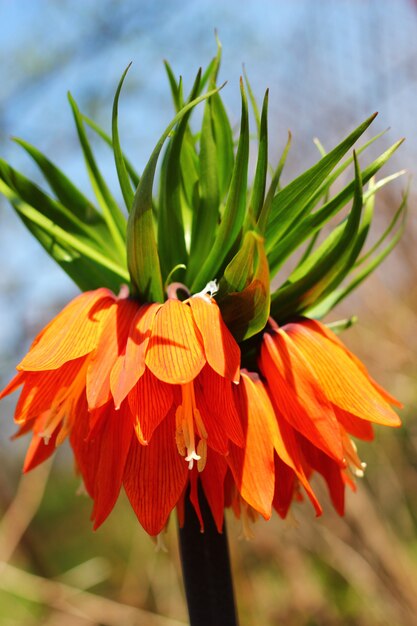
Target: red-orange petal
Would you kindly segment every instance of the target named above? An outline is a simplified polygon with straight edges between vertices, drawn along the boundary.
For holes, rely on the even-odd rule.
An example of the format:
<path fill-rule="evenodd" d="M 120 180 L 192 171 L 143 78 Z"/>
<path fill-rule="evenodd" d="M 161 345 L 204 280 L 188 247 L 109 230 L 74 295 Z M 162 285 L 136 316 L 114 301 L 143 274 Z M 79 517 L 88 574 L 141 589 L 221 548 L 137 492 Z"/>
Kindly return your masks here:
<path fill-rule="evenodd" d="M 334 460 L 317 448 L 304 438 L 298 436 L 305 460 L 311 468 L 322 475 L 326 482 L 333 505 L 337 512 L 342 516 L 344 515 L 345 497 L 345 483 L 343 477 L 343 471 Z"/>
<path fill-rule="evenodd" d="M 10 382 L 6 386 L 0 393 L 0 400 L 9 395 L 15 391 L 24 383 L 26 374 L 22 372 L 18 372 Z"/>
<path fill-rule="evenodd" d="M 294 497 L 295 488 L 297 483 L 296 475 L 293 469 L 283 462 L 279 456 L 275 454 L 275 474 L 276 478 L 275 483 L 275 488 L 273 502 L 273 506 L 282 519 L 286 517 Z"/>
<path fill-rule="evenodd" d="M 208 433 L 207 444 L 222 454 L 227 453 L 229 439 L 242 448 L 245 441 L 241 423 L 237 410 L 232 388 L 234 384 L 215 373 L 207 364 L 201 372 L 194 384 L 197 404 Z"/>
<path fill-rule="evenodd" d="M 388 392 L 371 377 L 365 366 L 356 355 L 349 350 L 332 330 L 317 320 L 306 318 L 302 318 L 300 323 L 314 332 L 318 333 L 341 348 L 345 353 L 357 366 L 365 376 L 378 393 L 383 397 L 385 401 L 399 408 L 403 408 L 403 404 L 396 398 Z"/>
<path fill-rule="evenodd" d="M 47 444 L 45 441 L 38 433 L 34 432 L 25 457 L 23 468 L 23 472 L 26 473 L 30 471 L 48 459 L 56 451 L 56 439 L 60 429 L 59 425 L 52 434 Z"/>
<path fill-rule="evenodd" d="M 39 339 L 16 368 L 20 370 L 31 371 L 39 371 L 57 369 L 67 362 L 85 355 L 89 353 L 96 347 L 102 326 L 114 297 L 112 293 L 106 289 L 97 290 L 83 293 L 68 304 L 48 325 Z"/>
<path fill-rule="evenodd" d="M 133 508 L 141 524 L 150 535 L 157 535 L 164 527 L 170 513 L 177 503 L 187 482 L 189 470 L 184 460 L 178 453 L 175 437 L 175 413 L 172 409 L 169 414 L 161 423 L 155 432 L 148 446 L 142 446 L 134 437 L 132 441 L 124 474 L 124 487 Z"/>
<path fill-rule="evenodd" d="M 131 323 L 126 345 L 125 353 L 118 358 L 112 370 L 110 382 L 112 393 L 116 407 L 119 407 L 123 401 L 145 371 L 145 356 L 151 334 L 153 321 L 162 304 L 145 304 L 140 307 Z"/>
<path fill-rule="evenodd" d="M 216 302 L 207 296 L 193 296 L 187 301 L 191 308 L 194 320 L 201 334 L 203 342 L 205 354 L 207 361 L 214 371 L 225 378 L 238 382 L 240 369 L 240 350 L 238 345 L 223 320 L 221 314 L 220 310 Z"/>
<path fill-rule="evenodd" d="M 339 342 L 331 341 L 319 330 L 311 330 L 310 322 L 307 324 L 303 323 L 287 324 L 285 330 L 300 350 L 311 363 L 323 389 L 328 399 L 335 405 L 359 418 L 387 426 L 400 426 L 401 422 L 398 416 L 375 388 L 364 372 L 364 368 L 357 365 L 357 358 L 353 359 Z M 317 323 L 313 328 L 317 328 Z"/>
<path fill-rule="evenodd" d="M 275 475 L 273 442 L 270 433 L 270 424 L 276 421 L 271 407 L 270 415 L 266 414 L 261 391 L 247 375 L 242 372 L 240 385 L 235 389 L 236 400 L 246 439 L 244 449 L 231 445 L 228 460 L 231 469 L 237 486 L 241 495 L 247 503 L 267 519 L 270 517 L 274 488 L 274 479 Z"/>
<path fill-rule="evenodd" d="M 295 343 L 281 328 L 272 336 L 268 334 L 264 335 L 261 351 L 260 366 L 263 374 L 267 380 L 269 390 L 278 411 L 292 426 L 325 452 L 342 463 L 343 459 L 343 449 L 339 425 L 330 402 L 326 397 L 314 372 L 309 362 L 300 351 Z"/>
<path fill-rule="evenodd" d="M 62 396 L 66 389 L 74 379 L 85 361 L 85 356 L 65 364 L 58 370 L 53 370 L 41 372 L 23 372 L 25 383 L 15 409 L 15 419 L 16 423 L 22 423 L 36 417 L 43 412 L 50 408 L 56 396 Z"/>
<path fill-rule="evenodd" d="M 151 439 L 155 429 L 159 426 L 160 422 L 165 418 L 173 403 L 174 398 L 173 391 L 173 386 L 159 380 L 147 369 L 128 395 L 128 401 L 131 413 L 131 418 L 137 437 L 141 444 L 147 445 Z"/>
<path fill-rule="evenodd" d="M 224 483 L 227 470 L 227 461 L 213 450 L 209 450 L 207 456 L 206 466 L 200 474 L 201 481 L 205 495 L 210 507 L 218 532 L 222 532 L 224 517 Z"/>
<path fill-rule="evenodd" d="M 162 305 L 154 319 L 151 336 L 146 353 L 146 364 L 156 377 L 165 382 L 173 384 L 184 384 L 195 379 L 203 367 L 206 361 L 203 347 L 200 340 L 200 334 L 194 322 L 190 307 L 186 304 L 177 300 L 169 300 Z"/>
<path fill-rule="evenodd" d="M 94 529 L 96 529 L 103 523 L 114 507 L 120 492 L 127 458 L 133 434 L 129 408 L 126 401 L 117 412 L 110 403 L 107 407 L 106 414 L 102 421 L 100 430 L 96 433 L 95 439 L 86 445 L 98 447 L 98 463 L 96 471 L 96 478 L 94 488 L 94 507 L 92 517 L 94 521 Z"/>
<path fill-rule="evenodd" d="M 86 386 L 89 409 L 97 408 L 109 401 L 111 396 L 110 385 L 110 375 L 118 356 L 124 353 L 130 326 L 138 308 L 136 303 L 128 299 L 119 299 L 110 306 L 106 320 L 104 321 L 97 347 L 90 356 L 86 379 Z"/>

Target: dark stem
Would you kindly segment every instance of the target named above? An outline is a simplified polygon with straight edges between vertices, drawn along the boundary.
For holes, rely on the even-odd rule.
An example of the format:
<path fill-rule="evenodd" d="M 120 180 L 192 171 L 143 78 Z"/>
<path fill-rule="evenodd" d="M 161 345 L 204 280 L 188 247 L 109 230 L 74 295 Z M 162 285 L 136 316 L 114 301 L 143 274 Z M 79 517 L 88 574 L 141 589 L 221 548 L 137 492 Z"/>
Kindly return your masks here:
<path fill-rule="evenodd" d="M 226 529 L 224 525 L 222 534 L 218 533 L 208 503 L 201 489 L 199 495 L 200 506 L 204 522 L 205 533 L 200 533 L 200 524 L 188 495 L 185 499 L 185 518 L 184 527 L 179 530 L 180 549 L 184 583 L 191 626 L 238 626 L 235 606 Z"/>

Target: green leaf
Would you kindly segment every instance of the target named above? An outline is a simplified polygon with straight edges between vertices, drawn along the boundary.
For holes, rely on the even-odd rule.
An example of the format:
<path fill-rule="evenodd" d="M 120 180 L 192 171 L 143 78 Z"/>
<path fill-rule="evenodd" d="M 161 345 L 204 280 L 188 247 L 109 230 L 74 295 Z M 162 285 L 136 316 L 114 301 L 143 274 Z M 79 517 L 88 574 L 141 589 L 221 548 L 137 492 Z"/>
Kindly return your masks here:
<path fill-rule="evenodd" d="M 192 293 L 198 292 L 211 280 L 215 278 L 227 256 L 235 244 L 240 233 L 245 215 L 247 184 L 247 176 L 249 153 L 249 135 L 247 102 L 242 80 L 241 83 L 242 110 L 240 134 L 234 170 L 225 208 L 212 248 L 201 269 L 194 281 L 191 288 Z"/>
<path fill-rule="evenodd" d="M 157 162 L 162 148 L 171 131 L 186 113 L 198 104 L 219 91 L 220 87 L 208 92 L 192 101 L 180 110 L 168 126 L 158 142 L 146 166 L 136 192 L 132 210 L 129 216 L 127 236 L 127 245 L 128 267 L 132 282 L 133 292 L 145 301 L 158 302 L 164 301 L 163 286 L 152 215 L 152 192 Z"/>
<path fill-rule="evenodd" d="M 258 154 L 257 163 L 249 208 L 246 221 L 247 227 L 254 227 L 260 216 L 264 204 L 266 183 L 268 168 L 268 128 L 267 124 L 268 106 L 268 89 L 264 97 L 262 112 L 259 128 L 259 133 Z"/>
<path fill-rule="evenodd" d="M 113 104 L 112 119 L 112 142 L 116 169 L 120 186 L 127 210 L 129 212 L 132 206 L 134 197 L 134 192 L 132 188 L 120 144 L 118 129 L 118 102 L 123 83 L 127 73 L 131 66 L 131 62 L 123 73 L 116 91 Z"/>
<path fill-rule="evenodd" d="M 275 245 L 292 224 L 297 222 L 304 211 L 307 202 L 337 164 L 369 126 L 377 115 L 374 114 L 353 131 L 350 135 L 316 164 L 278 192 L 273 201 L 269 220 L 266 232 L 266 249 L 268 254 Z"/>
<path fill-rule="evenodd" d="M 73 212 L 49 196 L 36 185 L 0 158 L 0 180 L 4 182 L 3 191 L 4 195 L 9 199 L 21 198 L 23 202 L 33 207 L 47 218 L 88 245 L 116 260 L 124 259 L 111 246 L 107 227 L 100 214 L 96 213 L 91 223 L 84 222 Z"/>
<path fill-rule="evenodd" d="M 378 247 L 380 247 L 392 231 L 399 218 L 403 218 L 400 227 L 391 240 L 374 258 L 361 269 L 348 284 L 348 285 L 335 290 L 331 293 L 322 301 L 308 309 L 307 314 L 312 317 L 319 318 L 323 317 L 328 314 L 331 310 L 356 288 L 379 266 L 397 245 L 404 231 L 405 225 L 405 214 L 409 190 L 408 186 L 401 203 L 394 216 L 389 226 L 386 230 L 383 235 L 367 254 L 363 256 L 355 266 L 363 265 L 362 260 L 368 259 L 370 253 L 374 253 Z"/>
<path fill-rule="evenodd" d="M 339 334 L 344 331 L 348 329 L 358 322 L 358 317 L 355 315 L 348 318 L 343 319 L 335 321 L 330 323 L 326 323 L 326 326 L 336 334 Z"/>
<path fill-rule="evenodd" d="M 240 249 L 226 268 L 220 284 L 218 298 L 223 318 L 236 339 L 240 341 L 248 339 L 263 329 L 267 323 L 270 308 L 269 285 L 269 272 L 263 238 L 254 231 L 248 231 L 245 235 Z"/>
<path fill-rule="evenodd" d="M 62 171 L 55 166 L 49 159 L 36 148 L 27 142 L 15 137 L 14 141 L 20 145 L 31 157 L 37 164 L 45 178 L 56 195 L 61 204 L 69 209 L 74 215 L 87 224 L 95 224 L 104 223 L 103 218 L 92 204 L 65 175 Z"/>
<path fill-rule="evenodd" d="M 277 166 L 273 174 L 271 182 L 269 186 L 268 191 L 259 216 L 257 225 L 258 229 L 261 233 L 264 233 L 268 222 L 273 200 L 277 189 L 279 188 L 280 179 L 288 154 L 291 144 L 292 137 L 290 132 L 288 132 L 288 138 L 285 146 Z"/>
<path fill-rule="evenodd" d="M 363 204 L 361 175 L 358 163 L 355 156 L 355 188 L 353 206 L 343 228 L 337 228 L 326 239 L 303 263 L 295 269 L 286 283 L 271 296 L 271 315 L 280 321 L 294 314 L 299 314 L 312 305 L 335 276 L 345 265 L 355 243 L 359 228 Z"/>
<path fill-rule="evenodd" d="M 87 115 L 82 114 L 82 120 L 104 141 L 113 151 L 113 145 L 112 138 L 95 122 L 86 116 Z M 139 183 L 139 176 L 138 174 L 126 156 L 127 155 L 123 155 L 124 161 L 130 178 L 135 189 L 136 189 Z"/>
<path fill-rule="evenodd" d="M 26 226 L 48 253 L 64 270 L 82 290 L 94 289 L 105 286 L 117 293 L 123 283 L 128 283 L 129 279 L 126 269 L 111 260 L 106 253 L 102 253 L 91 245 L 85 240 L 81 240 L 79 234 L 70 234 L 47 217 L 25 202 L 11 189 L 4 182 L 0 181 L 0 192 L 6 196 L 15 210 Z"/>
<path fill-rule="evenodd" d="M 182 177 L 180 156 L 189 119 L 192 110 L 190 109 L 180 120 L 171 137 L 161 169 L 161 187 L 158 217 L 158 248 L 163 280 L 174 266 L 187 265 L 188 257 L 185 241 L 182 211 Z M 201 78 L 201 69 L 197 75 L 187 103 L 192 102 L 197 96 Z"/>
<path fill-rule="evenodd" d="M 353 196 L 356 182 L 352 181 L 340 192 L 319 209 L 310 215 L 305 215 L 303 219 L 300 219 L 298 224 L 292 227 L 277 244 L 273 250 L 268 254 L 271 276 L 274 276 L 283 263 L 305 240 L 324 226 L 327 222 L 339 212 Z M 389 159 L 402 143 L 402 139 L 393 145 L 361 172 L 361 177 L 364 184 L 370 180 Z"/>
<path fill-rule="evenodd" d="M 114 243 L 120 250 L 124 249 L 125 242 L 126 220 L 124 216 L 110 192 L 101 174 L 97 165 L 89 142 L 84 127 L 83 119 L 75 101 L 69 92 L 68 97 L 72 110 L 79 138 L 93 190 L 102 209 L 103 215 Z"/>

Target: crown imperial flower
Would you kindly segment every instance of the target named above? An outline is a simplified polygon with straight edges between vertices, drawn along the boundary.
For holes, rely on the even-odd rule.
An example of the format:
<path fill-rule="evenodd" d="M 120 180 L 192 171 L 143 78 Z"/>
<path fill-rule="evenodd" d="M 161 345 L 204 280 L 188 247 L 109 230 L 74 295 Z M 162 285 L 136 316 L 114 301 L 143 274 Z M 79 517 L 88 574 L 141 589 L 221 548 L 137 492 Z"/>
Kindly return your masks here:
<path fill-rule="evenodd" d="M 397 427 L 401 422 L 390 406 L 400 404 L 373 381 L 362 364 L 320 320 L 371 273 L 391 251 L 401 236 L 407 193 L 385 232 L 367 252 L 362 252 L 372 221 L 376 191 L 404 172 L 398 172 L 375 183 L 374 177 L 402 142 L 398 142 L 362 170 L 358 157 L 378 136 L 341 161 L 373 121 L 373 115 L 308 170 L 283 187 L 280 179 L 290 145 L 290 137 L 277 167 L 269 177 L 268 156 L 268 91 L 259 112 L 247 78 L 241 84 L 242 113 L 237 147 L 216 83 L 221 49 L 205 72 L 199 71 L 187 101 L 181 83 L 166 64 L 176 112 L 139 177 L 122 150 L 118 130 L 118 101 L 127 70 L 123 75 L 114 98 L 111 137 L 84 116 L 70 96 L 76 126 L 97 199 L 97 208 L 36 148 L 18 140 L 40 168 L 52 191 L 47 194 L 4 161 L 0 161 L 0 189 L 37 239 L 83 291 L 39 333 L 0 398 L 21 388 L 15 414 L 19 434 L 33 433 L 23 468 L 26 472 L 45 460 L 68 437 L 80 473 L 94 504 L 92 517 L 97 528 L 110 513 L 123 486 L 142 526 L 153 536 L 162 531 L 174 506 L 183 522 L 185 502 L 190 500 L 204 528 L 200 503 L 202 491 L 220 533 L 225 507 L 230 507 L 242 521 L 246 535 L 258 514 L 268 519 L 273 507 L 284 518 L 292 502 L 306 493 L 318 515 L 322 510 L 311 481 L 316 473 L 325 477 L 335 509 L 343 515 L 345 485 L 352 486 L 365 469 L 351 437 L 372 441 L 374 424 Z M 87 137 L 86 124 L 111 146 L 128 219 L 117 203 L 100 172 Z M 253 184 L 248 185 L 249 128 L 247 90 L 257 123 L 258 146 Z M 303 251 L 285 281 L 272 290 L 271 280 L 295 251 Z M 332 185 L 351 164 L 355 173 L 347 186 L 333 195 Z M 191 132 L 190 119 L 195 106 L 205 103 L 200 133 Z M 324 227 L 352 200 L 347 216 L 325 236 Z M 159 195 L 153 198 L 155 172 L 159 171 Z M 160 170 L 156 166 L 166 144 Z"/>

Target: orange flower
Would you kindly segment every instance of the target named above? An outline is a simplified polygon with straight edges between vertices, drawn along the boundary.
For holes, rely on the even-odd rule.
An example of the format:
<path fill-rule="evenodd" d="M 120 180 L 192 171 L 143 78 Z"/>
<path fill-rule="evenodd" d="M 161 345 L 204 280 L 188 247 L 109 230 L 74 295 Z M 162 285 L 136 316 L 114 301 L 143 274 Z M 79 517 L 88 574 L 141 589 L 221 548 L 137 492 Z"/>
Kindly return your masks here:
<path fill-rule="evenodd" d="M 340 341 L 332 331 L 318 321 L 302 319 L 279 327 L 271 320 L 269 330 L 264 334 L 259 359 L 260 371 L 265 381 L 264 387 L 260 381 L 252 382 L 257 394 L 264 398 L 264 423 L 268 423 L 275 452 L 275 475 L 273 505 L 282 517 L 286 515 L 292 499 L 299 496 L 298 485 L 303 485 L 319 514 L 322 510 L 307 481 L 313 472 L 321 473 L 327 483 L 333 504 L 341 515 L 344 511 L 344 493 L 346 483 L 354 488 L 353 475 L 362 475 L 364 466 L 359 459 L 356 448 L 349 435 L 365 440 L 373 440 L 372 423 L 396 427 L 400 426 L 400 420 L 389 404 L 402 405 L 374 382 L 363 365 Z M 272 480 L 265 470 L 263 483 L 271 492 Z M 249 476 L 244 487 L 242 475 L 242 490 L 250 488 Z"/>
<path fill-rule="evenodd" d="M 116 298 L 109 290 L 101 289 L 79 295 L 43 329 L 18 367 L 19 372 L 1 394 L 0 398 L 23 386 L 14 417 L 20 428 L 17 435 L 32 431 L 33 435 L 24 466 L 24 472 L 32 469 L 51 455 L 57 446 L 68 436 L 87 490 L 94 501 L 92 517 L 97 528 L 111 512 L 123 485 L 140 522 L 151 535 L 157 535 L 164 526 L 171 511 L 182 498 L 190 475 L 204 474 L 203 486 L 220 530 L 223 516 L 223 486 L 219 487 L 215 470 L 203 472 L 205 465 L 215 468 L 218 457 L 227 456 L 230 445 L 244 446 L 243 433 L 233 398 L 232 383 L 239 381 L 240 350 L 221 318 L 219 308 L 209 294 L 203 292 L 184 301 L 170 299 L 163 304 L 140 304 L 125 297 Z"/>

